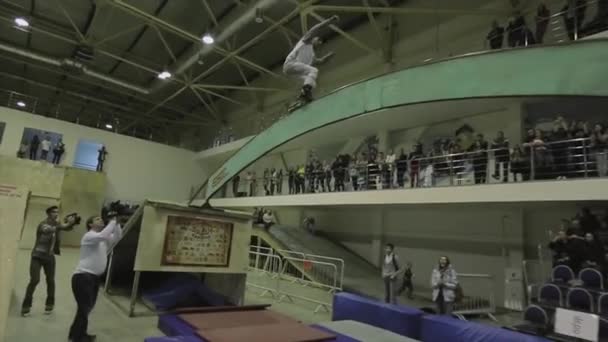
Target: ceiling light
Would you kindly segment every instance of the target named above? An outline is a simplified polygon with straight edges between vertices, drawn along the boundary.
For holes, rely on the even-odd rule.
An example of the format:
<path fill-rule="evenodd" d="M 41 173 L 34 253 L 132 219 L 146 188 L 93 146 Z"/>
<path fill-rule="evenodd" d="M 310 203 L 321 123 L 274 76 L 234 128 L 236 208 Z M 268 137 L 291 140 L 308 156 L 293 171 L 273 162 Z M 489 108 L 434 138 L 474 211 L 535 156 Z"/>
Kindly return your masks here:
<path fill-rule="evenodd" d="M 19 107 L 26 107 L 26 103 L 22 101 L 18 101 L 17 103 L 16 101 L 16 105 Z"/>
<path fill-rule="evenodd" d="M 172 75 L 171 73 L 167 71 L 162 71 L 164 72 L 159 73 L 157 77 L 160 79 L 164 80 L 172 77 Z"/>
<path fill-rule="evenodd" d="M 207 34 L 205 34 L 202 38 L 202 42 L 207 45 L 212 44 L 214 43 L 214 39 L 211 35 Z"/>
<path fill-rule="evenodd" d="M 24 28 L 29 27 L 29 23 L 25 18 L 21 17 L 16 17 L 14 21 L 17 26 L 20 27 Z"/>
<path fill-rule="evenodd" d="M 105 124 L 105 127 L 108 129 L 113 129 L 113 126 L 110 124 Z"/>

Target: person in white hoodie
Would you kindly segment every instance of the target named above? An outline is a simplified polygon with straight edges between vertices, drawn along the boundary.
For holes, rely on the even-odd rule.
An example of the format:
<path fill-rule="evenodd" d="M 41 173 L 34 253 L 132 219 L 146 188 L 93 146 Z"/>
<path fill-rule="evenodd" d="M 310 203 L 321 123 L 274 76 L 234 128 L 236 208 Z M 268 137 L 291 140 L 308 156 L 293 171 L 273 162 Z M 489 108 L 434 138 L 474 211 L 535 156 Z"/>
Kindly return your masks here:
<path fill-rule="evenodd" d="M 88 342 L 95 341 L 96 337 L 87 333 L 88 323 L 88 316 L 92 310 L 96 302 L 100 281 L 100 277 L 105 271 L 108 261 L 107 256 L 109 248 L 115 244 L 122 236 L 122 230 L 120 224 L 116 223 L 115 213 L 109 213 L 110 221 L 104 228 L 104 223 L 101 217 L 97 216 L 90 217 L 86 223 L 87 231 L 82 238 L 80 252 L 80 259 L 72 278 L 72 289 L 74 297 L 77 303 L 77 311 L 69 333 L 69 340 L 75 342 Z"/>
<path fill-rule="evenodd" d="M 450 315 L 452 312 L 453 304 L 456 299 L 456 293 L 458 286 L 457 274 L 452 266 L 448 257 L 443 255 L 439 260 L 437 267 L 432 271 L 431 286 L 433 290 L 432 297 L 437 306 L 438 314 L 444 315 Z"/>

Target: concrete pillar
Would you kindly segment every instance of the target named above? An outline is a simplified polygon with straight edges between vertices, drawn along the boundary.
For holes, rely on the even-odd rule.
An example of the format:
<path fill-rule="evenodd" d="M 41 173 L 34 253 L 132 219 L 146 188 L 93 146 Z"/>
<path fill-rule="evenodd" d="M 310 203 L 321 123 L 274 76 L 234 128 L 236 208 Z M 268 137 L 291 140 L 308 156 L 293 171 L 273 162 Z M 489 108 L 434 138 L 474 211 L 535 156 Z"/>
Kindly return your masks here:
<path fill-rule="evenodd" d="M 386 153 L 390 147 L 389 136 L 389 132 L 387 131 L 381 131 L 377 133 L 378 141 L 378 151 Z"/>

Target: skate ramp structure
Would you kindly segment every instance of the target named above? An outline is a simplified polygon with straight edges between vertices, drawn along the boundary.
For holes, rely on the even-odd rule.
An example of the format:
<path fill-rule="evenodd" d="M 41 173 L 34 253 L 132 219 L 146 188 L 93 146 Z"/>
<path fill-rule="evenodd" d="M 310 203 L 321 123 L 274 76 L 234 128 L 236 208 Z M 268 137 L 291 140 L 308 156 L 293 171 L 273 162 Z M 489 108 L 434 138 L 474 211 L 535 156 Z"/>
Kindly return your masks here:
<path fill-rule="evenodd" d="M 123 237 L 112 247 L 104 290 L 106 296 L 123 311 L 131 316 L 158 313 L 157 308 L 142 300 L 141 293 L 153 293 L 161 287 L 167 287 L 170 279 L 178 279 L 180 275 L 188 274 L 198 278 L 207 288 L 224 296 L 232 303 L 238 305 L 242 304 L 245 290 L 245 281 L 249 263 L 248 247 L 251 237 L 251 223 L 249 214 L 219 210 L 192 208 L 176 203 L 146 200 L 124 225 Z M 174 291 L 163 289 L 173 302 L 186 301 L 191 293 L 178 293 L 180 288 L 190 291 L 193 287 L 183 287 L 177 283 Z"/>
<path fill-rule="evenodd" d="M 608 40 L 602 39 L 575 42 L 561 45 L 546 45 L 529 48 L 494 51 L 464 55 L 404 69 L 343 87 L 295 111 L 256 136 L 236 152 L 195 191 L 190 200 L 189 205 L 203 206 L 235 176 L 257 160 L 278 147 L 307 133 L 331 124 L 386 109 L 409 105 L 452 100 L 536 96 L 608 96 L 608 86 L 605 82 L 608 72 L 605 61 L 608 57 Z M 547 63 L 530 63 L 530 61 L 547 61 Z"/>
<path fill-rule="evenodd" d="M 302 228 L 279 225 L 275 225 L 270 228 L 267 233 L 255 231 L 257 234 L 276 250 L 287 250 L 300 252 L 309 255 L 318 255 L 341 259 L 344 261 L 344 277 L 342 286 L 345 291 L 357 293 L 378 298 L 383 298 L 383 290 L 381 287 L 380 270 L 359 256 L 342 246 L 321 235 L 314 235 Z M 340 263 L 334 262 L 339 270 L 342 267 Z"/>
<path fill-rule="evenodd" d="M 14 286 L 14 277 L 19 241 L 23 232 L 25 217 L 29 194 L 29 189 L 12 185 L 0 183 L 0 233 L 2 237 L 0 239 L 0 342 L 4 341 L 6 330 L 6 326 L 9 308 Z"/>

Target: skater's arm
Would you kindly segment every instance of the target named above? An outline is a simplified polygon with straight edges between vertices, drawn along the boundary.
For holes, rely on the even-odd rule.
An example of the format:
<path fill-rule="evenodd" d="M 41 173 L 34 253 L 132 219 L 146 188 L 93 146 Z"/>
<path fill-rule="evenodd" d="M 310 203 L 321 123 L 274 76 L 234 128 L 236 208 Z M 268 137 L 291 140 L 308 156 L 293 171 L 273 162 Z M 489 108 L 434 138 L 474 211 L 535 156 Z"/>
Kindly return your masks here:
<path fill-rule="evenodd" d="M 310 41 L 313 37 L 317 35 L 319 31 L 333 22 L 339 20 L 339 17 L 335 15 L 321 22 L 314 26 L 308 31 L 305 34 L 302 38 L 302 41 L 306 43 L 310 43 Z"/>
<path fill-rule="evenodd" d="M 115 244 L 121 239 L 123 232 L 122 228 L 120 224 L 116 224 L 113 232 L 111 236 L 111 244 L 113 245 Z"/>
<path fill-rule="evenodd" d="M 320 58 L 315 58 L 315 64 L 322 64 L 324 63 L 335 54 L 334 53 L 333 51 L 326 54 L 326 55 Z"/>

